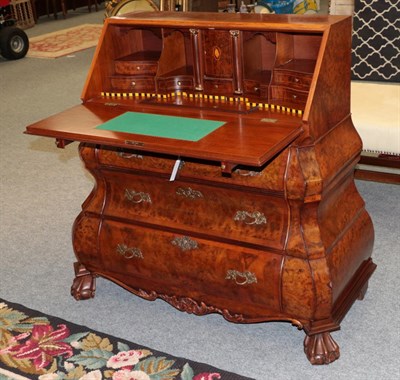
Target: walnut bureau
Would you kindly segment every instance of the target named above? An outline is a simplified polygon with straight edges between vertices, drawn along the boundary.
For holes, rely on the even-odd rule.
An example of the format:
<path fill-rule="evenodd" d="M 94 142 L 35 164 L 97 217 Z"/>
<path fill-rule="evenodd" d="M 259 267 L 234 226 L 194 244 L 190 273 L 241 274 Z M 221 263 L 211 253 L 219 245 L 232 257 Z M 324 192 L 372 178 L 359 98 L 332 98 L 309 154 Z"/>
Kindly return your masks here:
<path fill-rule="evenodd" d="M 376 267 L 371 258 L 374 236 L 372 223 L 354 183 L 354 168 L 360 157 L 362 143 L 352 123 L 350 108 L 351 18 L 339 16 L 309 16 L 168 12 L 143 12 L 107 19 L 83 90 L 81 104 L 27 127 L 26 133 L 55 138 L 59 148 L 78 140 L 80 155 L 87 169 L 95 179 L 95 185 L 73 226 L 73 246 L 77 259 L 71 293 L 77 300 L 94 297 L 96 277 L 102 275 L 148 301 L 161 298 L 180 310 L 195 314 L 220 313 L 229 321 L 240 323 L 287 321 L 305 331 L 304 351 L 312 364 L 327 364 L 339 358 L 339 347 L 331 337 L 354 302 L 364 297 L 369 279 Z M 119 125 L 114 129 L 102 128 L 123 115 L 147 115 L 165 135 L 140 132 L 128 125 Z M 185 130 L 191 133 L 195 122 L 220 122 L 219 126 L 198 139 L 182 138 L 169 117 L 179 118 Z"/>

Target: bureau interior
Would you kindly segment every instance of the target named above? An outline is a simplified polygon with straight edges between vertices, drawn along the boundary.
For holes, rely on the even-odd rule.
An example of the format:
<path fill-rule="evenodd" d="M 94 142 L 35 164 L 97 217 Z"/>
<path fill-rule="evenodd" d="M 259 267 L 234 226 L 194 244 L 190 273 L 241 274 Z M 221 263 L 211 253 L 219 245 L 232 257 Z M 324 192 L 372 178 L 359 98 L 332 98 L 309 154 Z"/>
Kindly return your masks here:
<path fill-rule="evenodd" d="M 267 108 L 278 109 L 282 107 L 296 114 L 305 110 L 322 39 L 322 33 L 281 32 L 266 30 L 222 30 L 211 28 L 174 28 L 119 24 L 114 22 L 107 25 L 102 37 L 82 96 L 84 101 L 106 102 L 111 98 L 117 98 L 127 103 L 144 101 L 156 104 L 191 106 L 198 108 L 208 107 L 241 111 L 257 110 Z"/>

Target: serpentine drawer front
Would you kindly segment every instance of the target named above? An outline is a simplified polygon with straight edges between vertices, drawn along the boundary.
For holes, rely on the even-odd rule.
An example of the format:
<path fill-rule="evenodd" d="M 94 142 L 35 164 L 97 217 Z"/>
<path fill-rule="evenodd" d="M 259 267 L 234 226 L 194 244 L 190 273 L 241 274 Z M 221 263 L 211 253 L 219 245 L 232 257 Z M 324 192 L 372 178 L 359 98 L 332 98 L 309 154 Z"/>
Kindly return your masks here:
<path fill-rule="evenodd" d="M 105 215 L 164 226 L 213 235 L 223 238 L 265 246 L 281 250 L 287 234 L 288 218 L 288 209 L 285 199 L 256 193 L 250 198 L 243 192 L 230 189 L 180 181 L 169 181 L 164 178 L 126 174 L 122 179 L 118 172 L 104 171 L 108 192 L 106 204 L 104 211 Z"/>
<path fill-rule="evenodd" d="M 150 280 L 155 283 L 158 291 L 164 293 L 168 290 L 180 290 L 181 295 L 185 295 L 185 289 L 190 286 L 190 291 L 200 296 L 209 293 L 211 289 L 220 298 L 230 299 L 240 296 L 244 303 L 261 305 L 265 308 L 279 309 L 279 280 L 282 255 L 265 252 L 261 253 L 250 249 L 238 249 L 227 244 L 212 242 L 192 236 L 165 232 L 139 227 L 129 226 L 117 222 L 105 221 L 102 225 L 100 235 L 100 255 L 103 266 L 107 273 L 117 279 L 122 279 L 132 286 L 141 286 L 140 279 Z"/>
<path fill-rule="evenodd" d="M 215 182 L 261 189 L 264 191 L 281 192 L 283 196 L 284 184 L 283 178 L 286 170 L 288 155 L 288 149 L 262 167 L 246 167 L 240 166 L 234 169 L 230 176 L 226 177 L 221 175 L 221 168 L 220 164 L 216 162 L 198 161 L 182 158 L 178 174 L 178 178 L 195 178 Z M 151 155 L 145 152 L 123 149 L 102 148 L 97 150 L 97 158 L 100 165 L 112 168 L 131 169 L 135 169 L 141 171 L 164 174 L 169 177 L 176 161 L 176 157 L 165 156 L 161 155 Z"/>

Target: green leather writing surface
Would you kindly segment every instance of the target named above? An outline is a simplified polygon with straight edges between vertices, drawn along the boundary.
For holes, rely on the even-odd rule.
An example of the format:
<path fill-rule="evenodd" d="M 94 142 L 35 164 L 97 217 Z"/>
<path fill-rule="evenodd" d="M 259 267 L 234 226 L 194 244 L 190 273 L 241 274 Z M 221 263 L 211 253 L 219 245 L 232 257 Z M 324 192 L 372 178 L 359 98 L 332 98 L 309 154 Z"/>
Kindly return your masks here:
<path fill-rule="evenodd" d="M 218 128 L 226 122 L 193 118 L 169 116 L 154 114 L 134 112 L 127 112 L 96 127 L 97 129 L 151 136 L 176 139 L 190 141 L 197 141 Z"/>

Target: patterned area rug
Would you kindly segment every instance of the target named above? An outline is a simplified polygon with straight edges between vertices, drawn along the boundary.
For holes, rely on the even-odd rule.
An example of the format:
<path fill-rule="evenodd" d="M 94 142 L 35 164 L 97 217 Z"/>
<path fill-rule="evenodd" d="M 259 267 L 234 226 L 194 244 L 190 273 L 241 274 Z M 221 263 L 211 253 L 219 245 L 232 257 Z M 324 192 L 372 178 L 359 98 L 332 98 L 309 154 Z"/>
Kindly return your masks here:
<path fill-rule="evenodd" d="M 252 379 L 218 369 L 208 365 L 176 357 L 89 329 L 27 308 L 21 305 L 8 302 L 0 299 L 0 380 L 11 379 L 23 380 L 27 379 L 50 380 L 98 380 L 102 379 L 123 380 L 250 380 Z"/>
<path fill-rule="evenodd" d="M 31 38 L 29 39 L 30 47 L 27 56 L 37 58 L 56 58 L 72 54 L 79 51 L 93 47 L 97 45 L 102 28 L 102 25 L 98 24 L 84 24 L 79 26 L 58 31 Z"/>

